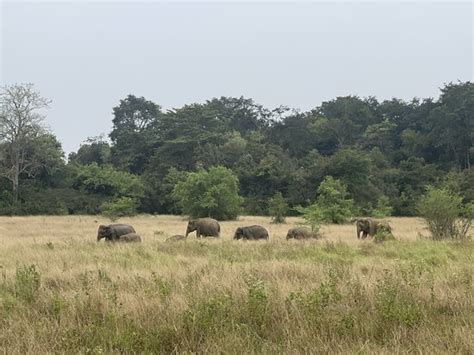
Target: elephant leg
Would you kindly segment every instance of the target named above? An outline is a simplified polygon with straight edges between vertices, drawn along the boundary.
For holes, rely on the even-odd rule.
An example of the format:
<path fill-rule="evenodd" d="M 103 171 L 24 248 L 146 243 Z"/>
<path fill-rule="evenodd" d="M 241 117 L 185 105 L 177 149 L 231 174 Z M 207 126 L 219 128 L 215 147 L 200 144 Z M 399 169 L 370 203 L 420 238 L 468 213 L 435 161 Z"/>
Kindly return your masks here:
<path fill-rule="evenodd" d="M 360 239 L 360 236 L 361 230 L 360 226 L 357 226 L 357 238 Z"/>

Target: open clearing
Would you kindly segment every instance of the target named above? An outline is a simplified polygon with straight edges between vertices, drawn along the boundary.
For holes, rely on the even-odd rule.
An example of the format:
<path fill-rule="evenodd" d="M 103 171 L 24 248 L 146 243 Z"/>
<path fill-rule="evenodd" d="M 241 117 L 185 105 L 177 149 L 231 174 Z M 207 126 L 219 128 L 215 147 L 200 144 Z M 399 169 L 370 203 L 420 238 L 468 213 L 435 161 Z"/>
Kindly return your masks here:
<path fill-rule="evenodd" d="M 286 231 L 301 220 L 289 217 L 286 224 L 272 225 L 266 217 L 241 217 L 238 221 L 222 222 L 222 238 L 198 240 L 191 234 L 187 242 L 165 243 L 166 236 L 185 233 L 186 220 L 176 216 L 141 216 L 118 220 L 133 225 L 142 238 L 144 243 L 133 245 L 112 245 L 96 242 L 97 225 L 111 223 L 99 216 L 66 216 L 62 217 L 0 217 L 0 351 L 7 353 L 88 352 L 128 352 L 323 353 L 388 353 L 411 352 L 434 353 L 474 353 L 474 303 L 473 298 L 474 242 L 436 242 L 420 239 L 419 234 L 427 234 L 420 219 L 411 218 L 389 218 L 398 241 L 381 244 L 357 240 L 354 225 L 323 227 L 324 240 L 304 242 L 285 240 Z M 236 226 L 261 224 L 270 230 L 270 242 L 231 241 Z"/>

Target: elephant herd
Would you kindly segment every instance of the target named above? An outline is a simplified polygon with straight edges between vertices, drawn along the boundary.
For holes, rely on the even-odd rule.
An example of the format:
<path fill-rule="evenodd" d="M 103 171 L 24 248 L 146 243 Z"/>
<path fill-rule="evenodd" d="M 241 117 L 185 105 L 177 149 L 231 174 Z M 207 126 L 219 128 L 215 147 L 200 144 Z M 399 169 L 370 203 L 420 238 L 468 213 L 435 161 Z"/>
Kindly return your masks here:
<path fill-rule="evenodd" d="M 123 224 L 112 224 L 108 225 L 100 225 L 98 229 L 97 241 L 104 239 L 109 242 L 141 242 L 141 238 L 131 225 Z M 189 221 L 187 227 L 185 235 L 174 235 L 168 238 L 167 241 L 175 241 L 186 240 L 189 233 L 196 232 L 196 238 L 209 237 L 220 237 L 220 226 L 217 220 L 210 218 L 200 218 Z M 368 236 L 374 236 L 380 229 L 391 233 L 391 226 L 386 222 L 375 221 L 369 218 L 355 219 L 357 231 L 357 239 L 364 239 Z M 269 235 L 268 230 L 259 225 L 250 225 L 252 226 L 238 227 L 235 232 L 233 239 L 238 240 L 269 240 Z M 289 229 L 285 239 L 291 239 L 300 240 L 320 238 L 320 235 L 305 227 L 295 227 Z"/>

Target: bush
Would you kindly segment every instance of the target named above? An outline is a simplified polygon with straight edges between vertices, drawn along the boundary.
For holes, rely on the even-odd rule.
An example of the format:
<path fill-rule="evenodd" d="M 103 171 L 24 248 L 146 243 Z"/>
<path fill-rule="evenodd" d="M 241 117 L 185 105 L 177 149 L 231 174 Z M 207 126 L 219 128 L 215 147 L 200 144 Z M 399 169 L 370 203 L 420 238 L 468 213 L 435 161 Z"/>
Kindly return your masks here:
<path fill-rule="evenodd" d="M 335 179 L 330 176 L 327 176 L 320 185 L 317 191 L 318 192 L 318 196 L 314 204 L 305 208 L 299 207 L 295 209 L 299 212 L 302 213 L 303 217 L 311 227 L 313 231 L 318 231 L 318 226 L 322 223 L 334 223 L 338 224 L 345 223 L 353 215 L 354 207 L 353 199 L 348 199 L 347 186 L 339 180 Z"/>
<path fill-rule="evenodd" d="M 381 218 L 385 217 L 390 216 L 394 208 L 390 206 L 389 198 L 386 196 L 382 196 L 377 200 L 377 204 L 376 207 L 372 209 L 371 214 L 373 217 L 377 218 Z"/>
<path fill-rule="evenodd" d="M 40 274 L 37 270 L 35 265 L 28 266 L 24 265 L 16 269 L 15 280 L 15 293 L 17 297 L 23 300 L 28 303 L 33 302 L 36 298 L 36 294 L 39 289 L 41 283 L 40 278 Z"/>
<path fill-rule="evenodd" d="M 380 243 L 391 240 L 396 240 L 390 230 L 383 228 L 383 226 L 382 225 L 374 236 L 374 242 L 379 243 Z"/>
<path fill-rule="evenodd" d="M 304 220 L 305 220 L 305 224 L 309 225 L 314 233 L 318 233 L 321 225 L 322 217 L 322 213 L 318 205 L 314 204 L 312 205 L 304 208 L 300 206 L 295 208 L 297 212 L 301 213 Z"/>
<path fill-rule="evenodd" d="M 101 211 L 103 215 L 109 218 L 113 221 L 123 216 L 132 216 L 136 214 L 138 204 L 137 200 L 129 197 L 122 197 L 115 200 L 108 202 L 103 203 L 101 206 Z"/>
<path fill-rule="evenodd" d="M 173 191 L 173 196 L 180 206 L 183 212 L 193 218 L 206 217 L 212 217 L 221 220 L 235 219 L 240 211 L 241 198 L 238 194 L 239 189 L 237 177 L 229 169 L 220 166 L 211 168 L 207 171 L 203 170 L 193 173 L 189 173 L 184 181 L 179 182 L 175 187 Z"/>
<path fill-rule="evenodd" d="M 474 204 L 463 205 L 461 196 L 451 191 L 447 187 L 439 188 L 429 186 L 425 194 L 420 200 L 417 205 L 418 210 L 420 214 L 425 220 L 431 235 L 431 238 L 435 240 L 450 239 L 465 239 L 469 237 L 468 233 L 474 217 Z"/>
<path fill-rule="evenodd" d="M 288 205 L 283 197 L 282 192 L 277 192 L 274 197 L 269 200 L 269 213 L 272 218 L 272 223 L 283 223 L 285 222 L 285 218 L 288 211 Z"/>

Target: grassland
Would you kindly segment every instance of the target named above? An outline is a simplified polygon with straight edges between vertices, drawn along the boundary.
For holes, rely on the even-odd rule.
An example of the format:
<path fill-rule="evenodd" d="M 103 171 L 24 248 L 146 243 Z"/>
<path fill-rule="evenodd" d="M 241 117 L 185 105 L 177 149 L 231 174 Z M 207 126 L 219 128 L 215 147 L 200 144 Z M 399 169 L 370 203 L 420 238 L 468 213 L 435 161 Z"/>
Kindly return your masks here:
<path fill-rule="evenodd" d="M 325 240 L 304 242 L 283 240 L 287 229 L 300 221 L 292 218 L 285 225 L 271 225 L 266 217 L 243 217 L 238 221 L 222 223 L 222 239 L 197 241 L 193 236 L 186 242 L 166 243 L 166 236 L 185 233 L 186 221 L 176 216 L 141 216 L 120 221 L 133 224 L 144 241 L 137 245 L 112 245 L 95 241 L 98 224 L 108 222 L 100 217 L 0 217 L 0 351 L 6 353 L 108 353 L 112 352 L 179 353 L 185 352 L 234 353 L 449 353 L 472 354 L 474 350 L 474 242 L 436 242 L 420 239 L 419 233 L 426 234 L 420 219 L 390 218 L 397 241 L 380 244 L 356 239 L 354 225 L 324 227 Z M 236 225 L 262 224 L 270 230 L 270 242 L 231 241 Z"/>

